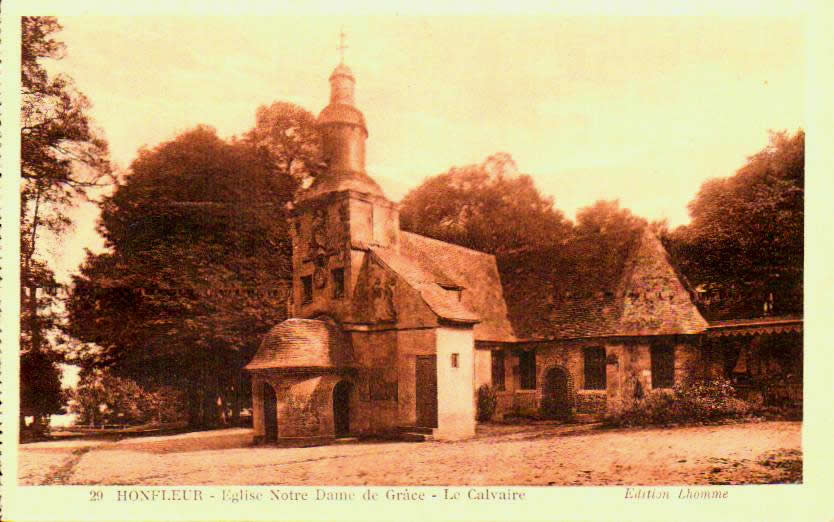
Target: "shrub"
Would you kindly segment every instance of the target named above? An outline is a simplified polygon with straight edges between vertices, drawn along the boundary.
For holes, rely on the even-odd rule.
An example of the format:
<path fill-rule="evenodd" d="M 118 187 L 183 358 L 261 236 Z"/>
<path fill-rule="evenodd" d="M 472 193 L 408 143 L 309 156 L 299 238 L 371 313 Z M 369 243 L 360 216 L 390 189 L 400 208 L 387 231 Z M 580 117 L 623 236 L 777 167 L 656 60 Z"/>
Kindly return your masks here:
<path fill-rule="evenodd" d="M 477 420 L 481 422 L 487 421 L 491 419 L 495 412 L 497 404 L 497 396 L 494 390 L 489 385 L 483 385 L 478 388 L 477 395 Z"/>
<path fill-rule="evenodd" d="M 78 415 L 78 424 L 97 426 L 108 424 L 121 424 L 134 425 L 152 422 L 170 422 L 182 419 L 185 410 L 183 394 L 177 390 L 169 387 L 161 387 L 152 391 L 146 389 L 131 379 L 115 376 L 107 370 L 96 369 L 83 373 L 76 389 L 71 392 L 70 410 Z"/>
<path fill-rule="evenodd" d="M 631 426 L 685 424 L 711 422 L 728 419 L 745 417 L 753 411 L 753 407 L 748 403 L 735 397 L 735 390 L 731 383 L 724 379 L 712 379 L 708 380 L 696 380 L 675 386 L 671 393 L 655 392 L 636 402 L 630 407 L 605 418 L 606 424 L 614 426 Z"/>

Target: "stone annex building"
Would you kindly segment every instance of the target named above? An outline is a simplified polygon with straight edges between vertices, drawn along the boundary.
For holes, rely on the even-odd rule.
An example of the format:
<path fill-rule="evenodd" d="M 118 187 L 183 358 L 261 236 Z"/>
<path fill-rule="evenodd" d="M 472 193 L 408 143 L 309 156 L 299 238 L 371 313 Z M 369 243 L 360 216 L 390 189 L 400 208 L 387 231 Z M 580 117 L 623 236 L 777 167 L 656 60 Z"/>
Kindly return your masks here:
<path fill-rule="evenodd" d="M 507 307 L 505 287 L 493 256 L 400 230 L 398 209 L 365 170 L 365 144 L 368 134 L 363 114 L 354 105 L 354 75 L 343 63 L 330 74 L 330 103 L 317 117 L 330 169 L 298 198 L 292 214 L 293 277 L 288 319 L 271 329 L 247 367 L 252 379 L 255 442 L 310 443 L 325 442 L 338 437 L 420 431 L 445 440 L 468 438 L 476 432 L 476 389 L 485 383 L 498 391 L 497 415 L 536 410 L 554 417 L 602 415 L 658 389 L 668 389 L 688 375 L 733 371 L 742 362 L 747 370 L 752 359 L 731 353 L 730 364 L 722 346 L 704 342 L 710 328 L 674 271 L 658 238 L 646 230 L 609 287 L 556 306 L 548 296 L 527 292 L 531 305 Z M 798 331 L 802 321 L 789 320 L 756 326 L 774 333 Z M 748 335 L 754 331 L 742 324 L 718 325 L 718 335 Z"/>

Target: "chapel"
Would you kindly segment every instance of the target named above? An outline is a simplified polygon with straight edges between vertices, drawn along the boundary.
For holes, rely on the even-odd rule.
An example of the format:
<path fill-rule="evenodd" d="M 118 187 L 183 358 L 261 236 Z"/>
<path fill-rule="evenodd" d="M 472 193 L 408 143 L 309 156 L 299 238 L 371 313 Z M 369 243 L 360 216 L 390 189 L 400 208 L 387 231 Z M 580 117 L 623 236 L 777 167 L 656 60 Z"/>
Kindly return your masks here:
<path fill-rule="evenodd" d="M 288 318 L 269 331 L 247 368 L 252 377 L 254 426 L 257 442 L 307 443 L 350 435 L 380 434 L 422 428 L 437 439 L 459 439 L 475 435 L 474 382 L 476 341 L 504 341 L 512 336 L 495 259 L 489 255 L 400 230 L 398 209 L 365 170 L 365 147 L 368 131 L 363 114 L 354 104 L 355 77 L 343 62 L 330 74 L 330 102 L 317 117 L 328 167 L 296 201 L 292 214 L 292 286 Z"/>

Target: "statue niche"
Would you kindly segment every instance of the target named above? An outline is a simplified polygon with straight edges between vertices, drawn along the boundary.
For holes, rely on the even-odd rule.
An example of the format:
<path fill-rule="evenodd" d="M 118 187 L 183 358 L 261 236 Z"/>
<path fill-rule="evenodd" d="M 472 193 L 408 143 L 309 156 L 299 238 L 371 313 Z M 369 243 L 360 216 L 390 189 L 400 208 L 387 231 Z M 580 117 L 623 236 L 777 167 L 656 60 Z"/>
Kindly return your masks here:
<path fill-rule="evenodd" d="M 371 289 L 371 300 L 374 320 L 377 322 L 394 322 L 398 319 L 394 301 L 394 289 L 396 282 L 393 277 L 387 277 L 383 274 L 378 273 L 374 277 L 373 283 Z"/>
<path fill-rule="evenodd" d="M 316 288 L 321 289 L 327 285 L 328 275 L 328 268 L 329 257 L 335 253 L 335 249 L 333 249 L 328 235 L 327 218 L 327 211 L 323 208 L 319 208 L 314 211 L 312 222 L 311 232 L 308 247 L 308 260 L 312 261 L 314 265 L 313 282 Z"/>

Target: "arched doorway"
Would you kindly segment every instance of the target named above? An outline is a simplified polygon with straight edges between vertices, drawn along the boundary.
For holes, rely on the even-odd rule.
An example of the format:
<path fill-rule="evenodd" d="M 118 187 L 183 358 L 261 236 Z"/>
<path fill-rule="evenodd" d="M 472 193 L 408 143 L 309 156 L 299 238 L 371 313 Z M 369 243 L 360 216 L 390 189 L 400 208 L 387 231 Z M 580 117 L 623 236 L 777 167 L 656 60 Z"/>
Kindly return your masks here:
<path fill-rule="evenodd" d="M 569 381 L 567 372 L 560 368 L 553 368 L 546 372 L 543 392 L 542 409 L 542 413 L 549 418 L 560 419 L 565 419 L 569 417 L 571 413 L 571 407 L 569 393 Z"/>
<path fill-rule="evenodd" d="M 265 442 L 277 442 L 278 436 L 277 405 L 277 398 L 273 387 L 268 383 L 263 383 L 263 408 L 264 416 Z"/>
<path fill-rule="evenodd" d="M 349 435 L 350 431 L 350 398 L 352 389 L 352 385 L 349 381 L 342 380 L 335 385 L 333 392 L 333 408 L 335 437 L 345 437 Z"/>

